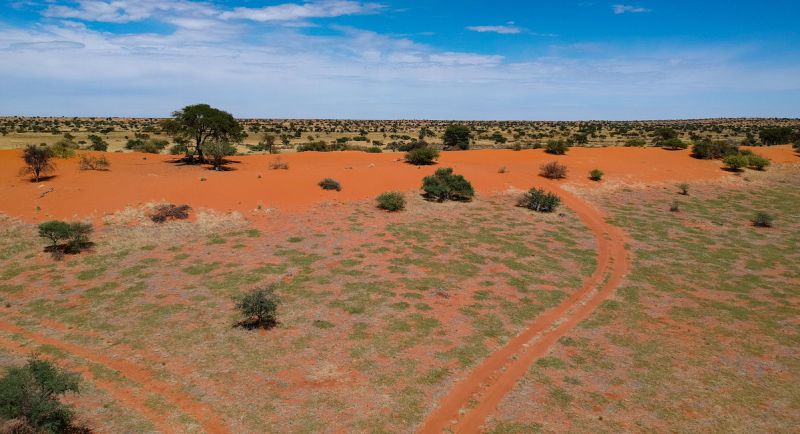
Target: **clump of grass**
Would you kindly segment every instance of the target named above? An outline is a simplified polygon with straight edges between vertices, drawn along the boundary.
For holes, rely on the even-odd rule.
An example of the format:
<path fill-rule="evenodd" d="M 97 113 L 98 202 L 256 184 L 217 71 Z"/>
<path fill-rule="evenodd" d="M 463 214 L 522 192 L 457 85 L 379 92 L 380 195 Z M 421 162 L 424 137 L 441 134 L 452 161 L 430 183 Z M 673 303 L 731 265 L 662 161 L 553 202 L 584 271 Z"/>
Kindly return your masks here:
<path fill-rule="evenodd" d="M 326 178 L 322 180 L 317 184 L 323 189 L 326 190 L 330 190 L 341 191 L 341 184 L 337 181 L 331 178 Z"/>
<path fill-rule="evenodd" d="M 550 179 L 562 179 L 566 177 L 567 173 L 567 168 L 566 166 L 555 161 L 553 161 L 540 166 L 540 176 Z"/>
<path fill-rule="evenodd" d="M 285 162 L 279 157 L 278 156 L 275 160 L 270 163 L 269 167 L 273 170 L 288 170 L 289 168 L 289 164 Z"/>
<path fill-rule="evenodd" d="M 604 172 L 599 169 L 594 169 L 589 172 L 589 179 L 595 181 L 599 181 L 603 178 Z"/>
<path fill-rule="evenodd" d="M 680 183 L 675 186 L 678 188 L 679 194 L 684 195 L 689 195 L 690 186 L 689 184 L 684 182 L 685 183 Z"/>
<path fill-rule="evenodd" d="M 502 174 L 507 173 L 508 173 L 508 170 L 506 166 L 502 166 L 498 169 L 498 173 Z"/>
<path fill-rule="evenodd" d="M 79 170 L 88 170 L 105 171 L 109 170 L 110 164 L 107 158 L 103 155 L 98 156 L 94 156 L 89 154 L 80 154 L 79 159 Z"/>
<path fill-rule="evenodd" d="M 162 223 L 168 220 L 178 220 L 187 219 L 189 215 L 190 206 L 185 204 L 183 205 L 176 205 L 169 203 L 171 204 L 162 204 L 157 206 L 154 212 L 150 217 L 151 220 L 156 223 Z"/>
<path fill-rule="evenodd" d="M 677 201 L 673 201 L 670 206 L 669 210 L 672 212 L 679 212 L 680 210 L 680 203 Z"/>

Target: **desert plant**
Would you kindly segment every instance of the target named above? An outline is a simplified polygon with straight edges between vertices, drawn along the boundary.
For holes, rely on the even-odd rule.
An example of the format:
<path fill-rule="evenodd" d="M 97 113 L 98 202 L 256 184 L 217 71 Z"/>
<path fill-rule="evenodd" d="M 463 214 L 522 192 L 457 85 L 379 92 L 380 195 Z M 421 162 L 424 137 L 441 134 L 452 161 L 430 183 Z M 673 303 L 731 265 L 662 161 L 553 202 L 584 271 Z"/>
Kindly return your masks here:
<path fill-rule="evenodd" d="M 452 168 L 439 168 L 433 175 L 423 178 L 423 186 L 424 196 L 430 200 L 434 200 L 440 202 L 448 200 L 463 201 L 470 201 L 474 196 L 474 191 L 470 182 L 460 175 L 454 174 Z"/>
<path fill-rule="evenodd" d="M 242 326 L 248 328 L 254 328 L 259 327 L 270 328 L 277 324 L 277 309 L 280 301 L 275 293 L 275 285 L 271 285 L 263 288 L 257 288 L 246 293 L 236 300 L 236 307 L 246 318 L 238 322 L 236 326 Z"/>
<path fill-rule="evenodd" d="M 544 189 L 538 188 L 533 188 L 522 195 L 518 201 L 517 206 L 524 207 L 537 212 L 552 212 L 559 206 L 561 201 L 559 197 L 555 194 L 546 192 Z"/>
<path fill-rule="evenodd" d="M 549 140 L 545 146 L 545 152 L 555 155 L 563 155 L 569 150 L 569 145 L 566 141 L 562 140 Z"/>
<path fill-rule="evenodd" d="M 78 144 L 72 141 L 71 139 L 66 138 L 58 141 L 50 147 L 53 156 L 60 158 L 69 158 L 75 156 L 75 151 L 78 147 Z"/>
<path fill-rule="evenodd" d="M 739 154 L 725 156 L 723 160 L 723 164 L 730 170 L 736 172 L 740 171 L 744 167 L 748 166 L 749 159 L 747 156 Z"/>
<path fill-rule="evenodd" d="M 629 147 L 642 147 L 646 146 L 646 142 L 644 139 L 638 138 L 630 138 L 625 142 L 624 146 Z"/>
<path fill-rule="evenodd" d="M 498 173 L 502 174 L 507 173 L 508 173 L 508 170 L 506 166 L 502 166 L 498 169 Z"/>
<path fill-rule="evenodd" d="M 205 151 L 208 156 L 214 170 L 219 171 L 225 162 L 225 157 L 235 155 L 236 153 L 236 147 L 225 141 L 208 141 L 204 147 Z"/>
<path fill-rule="evenodd" d="M 25 365 L 10 367 L 0 381 L 0 420 L 11 420 L 18 419 L 25 422 L 18 426 L 32 428 L 35 433 L 54 433 L 67 432 L 72 425 L 74 414 L 72 407 L 60 401 L 61 396 L 69 392 L 79 392 L 79 375 L 62 370 L 48 361 L 40 359 L 34 355 Z"/>
<path fill-rule="evenodd" d="M 378 208 L 383 209 L 389 211 L 399 211 L 405 208 L 405 198 L 402 192 L 386 192 L 381 194 L 377 198 Z"/>
<path fill-rule="evenodd" d="M 540 176 L 550 179 L 560 179 L 565 178 L 568 170 L 566 166 L 555 161 L 553 161 L 540 166 Z"/>
<path fill-rule="evenodd" d="M 471 134 L 470 130 L 467 126 L 458 124 L 452 124 L 447 127 L 443 136 L 443 143 L 446 150 L 458 149 L 459 150 L 467 150 L 470 146 Z"/>
<path fill-rule="evenodd" d="M 372 146 L 364 149 L 364 152 L 371 153 L 382 153 L 383 151 L 383 149 L 381 147 L 377 146 Z"/>
<path fill-rule="evenodd" d="M 285 162 L 279 157 L 270 163 L 270 169 L 275 170 L 288 170 L 289 168 L 289 164 Z"/>
<path fill-rule="evenodd" d="M 434 164 L 436 160 L 439 156 L 439 152 L 435 149 L 430 147 L 424 147 L 422 148 L 416 148 L 412 149 L 406 153 L 405 157 L 405 161 L 411 164 L 416 165 L 429 165 Z"/>
<path fill-rule="evenodd" d="M 673 150 L 686 149 L 688 148 L 688 144 L 678 138 L 673 138 L 665 140 L 659 142 L 661 147 L 666 149 Z"/>
<path fill-rule="evenodd" d="M 107 151 L 108 147 L 108 143 L 104 141 L 102 137 L 91 133 L 88 137 L 91 142 L 89 146 L 90 149 L 96 151 Z"/>
<path fill-rule="evenodd" d="M 326 190 L 332 190 L 341 191 L 341 184 L 337 181 L 331 178 L 326 178 L 322 180 L 317 184 L 323 189 Z"/>
<path fill-rule="evenodd" d="M 92 232 L 93 228 L 91 224 L 79 222 L 70 223 L 54 220 L 41 223 L 38 227 L 40 237 L 50 240 L 52 244 L 44 250 L 50 252 L 55 259 L 60 259 L 64 253 L 78 253 L 92 244 L 89 240 L 89 236 Z M 66 244 L 59 244 L 65 240 Z"/>
<path fill-rule="evenodd" d="M 595 181 L 599 181 L 603 178 L 604 172 L 598 169 L 594 169 L 589 172 L 589 179 Z"/>
<path fill-rule="evenodd" d="M 58 248 L 59 242 L 70 239 L 73 235 L 72 227 L 69 223 L 55 220 L 41 223 L 38 227 L 40 237 L 50 240 L 52 244 L 50 249 L 54 250 Z"/>
<path fill-rule="evenodd" d="M 774 219 L 773 216 L 765 212 L 759 212 L 756 213 L 751 221 L 754 226 L 759 227 L 766 227 L 764 228 L 772 227 Z"/>
<path fill-rule="evenodd" d="M 185 204 L 183 205 L 175 205 L 170 203 L 168 204 L 161 204 L 155 207 L 153 214 L 151 214 L 150 219 L 156 223 L 162 223 L 168 220 L 178 220 L 187 219 L 189 216 L 190 206 Z"/>
<path fill-rule="evenodd" d="M 239 143 L 245 136 L 245 132 L 237 120 L 229 113 L 212 107 L 207 104 L 198 104 L 185 107 L 172 113 L 172 118 L 163 122 L 162 128 L 176 139 L 187 143 L 192 143 L 192 153 L 187 153 L 186 160 L 192 162 L 195 153 L 201 163 L 205 162 L 204 147 L 207 141 L 228 142 Z"/>
<path fill-rule="evenodd" d="M 724 141 L 713 141 L 706 139 L 697 142 L 693 145 L 691 154 L 694 158 L 705 159 L 721 159 L 728 155 L 739 153 L 739 148 L 735 144 Z"/>
<path fill-rule="evenodd" d="M 109 170 L 110 163 L 107 158 L 103 155 L 95 156 L 88 154 L 80 154 L 79 159 L 79 170 L 93 170 L 104 171 Z"/>
<path fill-rule="evenodd" d="M 689 194 L 690 186 L 689 184 L 684 182 L 685 183 L 680 183 L 676 185 L 679 191 L 679 194 L 683 195 L 687 195 Z"/>
<path fill-rule="evenodd" d="M 748 163 L 748 167 L 753 168 L 751 169 L 762 171 L 770 165 L 770 160 L 761 156 L 757 155 L 751 155 L 747 157 Z"/>
<path fill-rule="evenodd" d="M 672 212 L 676 212 L 680 211 L 680 203 L 677 201 L 673 201 L 670 206 L 670 209 L 668 209 Z"/>
<path fill-rule="evenodd" d="M 53 156 L 51 149 L 45 146 L 27 145 L 23 151 L 22 158 L 26 166 L 21 170 L 21 174 L 32 174 L 35 182 L 39 182 L 41 176 L 53 172 L 55 167 L 51 160 Z"/>

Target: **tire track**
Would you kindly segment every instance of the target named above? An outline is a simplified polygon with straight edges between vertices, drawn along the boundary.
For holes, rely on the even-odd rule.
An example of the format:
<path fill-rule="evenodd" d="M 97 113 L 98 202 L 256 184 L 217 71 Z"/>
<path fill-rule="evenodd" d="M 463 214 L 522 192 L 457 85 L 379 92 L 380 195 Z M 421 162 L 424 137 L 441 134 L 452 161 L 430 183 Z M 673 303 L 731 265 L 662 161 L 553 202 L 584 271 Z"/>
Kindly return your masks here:
<path fill-rule="evenodd" d="M 440 400 L 438 405 L 423 422 L 417 432 L 423 434 L 438 434 L 447 430 L 459 433 L 479 433 L 486 419 L 536 360 L 545 354 L 557 340 L 586 318 L 606 299 L 611 296 L 628 270 L 628 261 L 623 231 L 605 222 L 604 215 L 598 210 L 574 195 L 551 183 L 547 187 L 560 196 L 563 203 L 575 212 L 583 223 L 592 231 L 597 242 L 597 267 L 581 288 L 557 306 L 531 322 L 525 330 L 513 338 L 503 347 L 491 354 L 451 388 Z M 473 402 L 478 403 L 467 408 Z"/>
<path fill-rule="evenodd" d="M 185 414 L 193 417 L 206 433 L 225 433 L 229 432 L 222 422 L 220 417 L 207 405 L 200 402 L 180 391 L 179 386 L 167 383 L 157 379 L 143 367 L 128 361 L 115 359 L 80 346 L 25 329 L 4 320 L 0 319 L 0 330 L 21 336 L 39 345 L 49 345 L 67 353 L 91 362 L 101 365 L 118 372 L 120 376 L 140 385 L 144 391 L 158 394 Z M 157 415 L 144 405 L 135 405 L 136 410 L 146 414 L 153 422 L 167 432 L 175 432 L 175 428 L 171 428 L 164 415 Z M 99 380 L 99 384 L 116 398 L 119 387 L 112 383 Z M 131 394 L 130 390 L 123 390 L 122 394 Z"/>

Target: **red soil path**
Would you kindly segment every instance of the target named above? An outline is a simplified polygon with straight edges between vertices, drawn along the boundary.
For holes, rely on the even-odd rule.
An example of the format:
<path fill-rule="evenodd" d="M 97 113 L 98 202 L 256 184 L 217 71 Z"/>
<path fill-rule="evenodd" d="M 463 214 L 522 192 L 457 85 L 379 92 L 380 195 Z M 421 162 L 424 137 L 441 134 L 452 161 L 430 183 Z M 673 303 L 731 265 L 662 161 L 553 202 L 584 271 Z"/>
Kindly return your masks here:
<path fill-rule="evenodd" d="M 585 282 L 582 288 L 554 308 L 546 312 L 528 325 L 524 331 L 510 340 L 505 346 L 490 355 L 451 388 L 423 423 L 418 432 L 439 434 L 447 429 L 457 433 L 479 433 L 485 420 L 535 361 L 546 353 L 557 340 L 584 319 L 612 294 L 628 269 L 628 260 L 625 248 L 624 234 L 617 228 L 606 223 L 603 214 L 580 199 L 549 182 L 546 188 L 557 193 L 565 204 L 572 209 L 593 233 L 597 241 L 598 265 L 594 272 Z"/>
<path fill-rule="evenodd" d="M 386 190 L 412 191 L 419 188 L 422 177 L 431 173 L 438 167 L 452 167 L 471 181 L 479 193 L 492 193 L 512 188 L 528 190 L 537 178 L 540 165 L 548 161 L 557 160 L 567 165 L 570 171 L 567 182 L 588 184 L 587 172 L 597 167 L 606 173 L 605 182 L 638 183 L 711 179 L 733 175 L 721 170 L 720 162 L 697 160 L 689 157 L 688 151 L 669 151 L 651 148 L 573 148 L 564 156 L 551 156 L 540 150 L 513 151 L 509 150 L 492 150 L 444 152 L 437 166 L 417 167 L 403 163 L 400 153 L 371 154 L 362 152 L 294 153 L 281 155 L 281 159 L 289 164 L 289 170 L 269 170 L 268 166 L 277 156 L 261 155 L 231 158 L 230 172 L 215 172 L 204 166 L 175 165 L 171 156 L 134 153 L 105 153 L 111 163 L 111 171 L 78 171 L 78 159 L 56 160 L 57 167 L 53 177 L 37 184 L 17 175 L 22 163 L 19 150 L 0 150 L 0 212 L 34 222 L 50 219 L 94 218 L 98 222 L 105 214 L 116 212 L 128 206 L 163 200 L 222 211 L 240 211 L 246 214 L 261 205 L 282 210 L 302 210 L 319 201 L 348 201 L 369 199 Z M 757 152 L 777 162 L 800 161 L 788 145 L 768 148 L 755 148 Z M 324 177 L 331 177 L 340 181 L 343 187 L 341 192 L 322 191 L 316 183 Z M 505 166 L 509 173 L 497 174 L 500 166 Z"/>
<path fill-rule="evenodd" d="M 157 379 L 145 369 L 129 361 L 115 359 L 91 350 L 85 347 L 73 344 L 22 328 L 6 321 L 0 319 L 0 331 L 16 334 L 40 345 L 49 345 L 88 361 L 99 364 L 118 372 L 121 376 L 130 380 L 139 385 L 149 393 L 156 393 L 172 404 L 185 414 L 189 415 L 199 422 L 205 433 L 225 433 L 229 432 L 217 414 L 208 406 L 197 401 L 180 391 L 178 386 L 166 383 Z M 137 400 L 126 399 L 120 402 L 133 404 L 132 408 L 152 420 L 157 427 L 169 432 L 178 431 L 168 425 L 164 415 L 156 414 L 143 405 L 137 405 Z M 95 381 L 98 386 L 110 392 L 116 398 L 124 393 L 116 390 L 112 383 Z"/>

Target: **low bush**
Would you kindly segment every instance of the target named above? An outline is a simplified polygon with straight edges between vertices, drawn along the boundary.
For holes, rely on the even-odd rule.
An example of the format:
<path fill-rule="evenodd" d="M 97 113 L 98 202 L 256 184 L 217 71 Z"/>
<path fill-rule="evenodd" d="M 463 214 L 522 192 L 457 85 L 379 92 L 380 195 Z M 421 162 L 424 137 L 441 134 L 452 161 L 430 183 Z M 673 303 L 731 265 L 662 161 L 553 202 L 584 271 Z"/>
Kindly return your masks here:
<path fill-rule="evenodd" d="M 470 182 L 460 175 L 454 174 L 452 168 L 439 168 L 433 175 L 424 177 L 422 188 L 427 199 L 441 202 L 446 200 L 463 201 L 470 201 L 474 196 L 474 190 Z"/>
<path fill-rule="evenodd" d="M 381 194 L 377 198 L 378 208 L 383 209 L 389 211 L 399 211 L 405 208 L 405 198 L 403 194 L 399 192 L 386 192 Z"/>
<path fill-rule="evenodd" d="M 752 169 L 762 171 L 766 169 L 770 165 L 770 161 L 768 159 L 758 155 L 752 155 L 748 157 L 748 167 Z"/>
<path fill-rule="evenodd" d="M 383 151 L 383 149 L 377 146 L 373 146 L 364 149 L 364 152 L 371 153 L 382 153 Z"/>
<path fill-rule="evenodd" d="M 65 253 L 77 253 L 92 246 L 89 237 L 93 230 L 92 225 L 88 223 L 78 222 L 69 223 L 55 220 L 41 223 L 38 227 L 40 237 L 50 240 L 51 245 L 44 249 L 51 253 L 56 260 L 61 259 Z"/>
<path fill-rule="evenodd" d="M 235 325 L 251 329 L 254 328 L 270 328 L 274 326 L 278 323 L 277 316 L 277 309 L 280 301 L 275 293 L 275 284 L 270 286 L 255 289 L 245 294 L 236 300 L 236 308 L 246 317 Z"/>
<path fill-rule="evenodd" d="M 37 146 L 29 143 L 24 150 L 22 156 L 25 166 L 20 171 L 20 175 L 24 175 L 29 174 L 33 175 L 34 181 L 38 183 L 41 177 L 55 170 L 55 166 L 51 161 L 54 155 L 51 149 L 46 146 Z"/>
<path fill-rule="evenodd" d="M 435 149 L 430 147 L 424 147 L 422 148 L 415 148 L 407 152 L 405 156 L 405 161 L 411 164 L 416 165 L 430 165 L 435 163 L 439 156 L 439 152 Z"/>
<path fill-rule="evenodd" d="M 561 201 L 559 197 L 555 194 L 546 192 L 544 189 L 538 188 L 533 188 L 522 195 L 516 206 L 524 207 L 537 212 L 552 212 L 559 206 Z"/>
<path fill-rule="evenodd" d="M 694 144 L 692 148 L 692 157 L 702 159 L 721 159 L 729 155 L 738 154 L 739 150 L 738 146 L 732 143 L 724 141 L 713 141 L 705 139 Z"/>
<path fill-rule="evenodd" d="M 150 217 L 151 220 L 156 223 L 163 223 L 169 220 L 180 220 L 187 219 L 189 216 L 190 206 L 185 204 L 183 205 L 176 205 L 169 203 L 171 204 L 161 204 L 156 207 L 153 213 Z"/>
<path fill-rule="evenodd" d="M 683 195 L 687 195 L 689 194 L 690 186 L 688 183 L 680 183 L 676 185 L 679 191 L 679 194 Z"/>
<path fill-rule="evenodd" d="M 593 180 L 594 181 L 599 181 L 603 178 L 604 172 L 598 169 L 594 169 L 589 172 L 589 179 Z"/>
<path fill-rule="evenodd" d="M 566 141 L 562 140 L 549 140 L 545 146 L 545 152 L 556 155 L 563 155 L 569 150 L 569 145 Z"/>
<path fill-rule="evenodd" d="M 53 156 L 59 158 L 69 158 L 74 156 L 79 145 L 69 140 L 64 139 L 60 140 L 50 147 Z"/>
<path fill-rule="evenodd" d="M 668 209 L 672 212 L 676 212 L 680 211 L 680 203 L 677 201 L 673 201 L 670 206 L 670 209 Z"/>
<path fill-rule="evenodd" d="M 10 367 L 0 381 L 0 421 L 13 421 L 13 423 L 4 423 L 2 428 L 13 428 L 4 432 L 19 433 L 32 432 L 41 433 L 50 433 L 73 432 L 69 429 L 76 429 L 73 425 L 74 411 L 72 407 L 62 402 L 61 397 L 69 392 L 78 392 L 80 377 L 76 374 L 62 370 L 48 361 L 33 356 L 25 365 Z"/>
<path fill-rule="evenodd" d="M 138 137 L 133 139 L 129 139 L 126 143 L 125 148 L 131 150 L 138 152 L 158 154 L 169 145 L 168 141 L 166 140 Z"/>
<path fill-rule="evenodd" d="M 687 149 L 689 145 L 678 138 L 669 138 L 671 139 L 664 140 L 660 142 L 660 146 L 665 149 L 674 150 Z"/>
<path fill-rule="evenodd" d="M 740 171 L 742 167 L 746 167 L 749 163 L 749 156 L 738 154 L 726 156 L 723 160 L 723 164 L 730 170 L 736 172 Z"/>
<path fill-rule="evenodd" d="M 630 138 L 625 142 L 624 146 L 629 147 L 642 147 L 646 146 L 647 142 L 643 139 L 639 138 Z"/>
<path fill-rule="evenodd" d="M 772 227 L 774 219 L 771 215 L 765 212 L 757 212 L 751 221 L 754 226 L 759 227 L 766 227 L 764 228 Z"/>
<path fill-rule="evenodd" d="M 272 161 L 269 166 L 271 170 L 288 170 L 289 166 L 287 162 L 282 161 L 280 157 L 279 157 Z"/>
<path fill-rule="evenodd" d="M 88 154 L 81 154 L 79 157 L 79 170 L 91 170 L 104 171 L 109 170 L 110 164 L 107 158 L 103 155 L 95 156 Z"/>
<path fill-rule="evenodd" d="M 337 181 L 331 178 L 326 178 L 322 180 L 317 184 L 323 189 L 326 190 L 332 190 L 341 191 L 341 184 Z"/>
<path fill-rule="evenodd" d="M 568 170 L 566 166 L 555 161 L 544 164 L 540 168 L 540 176 L 550 179 L 561 179 L 566 177 Z"/>

